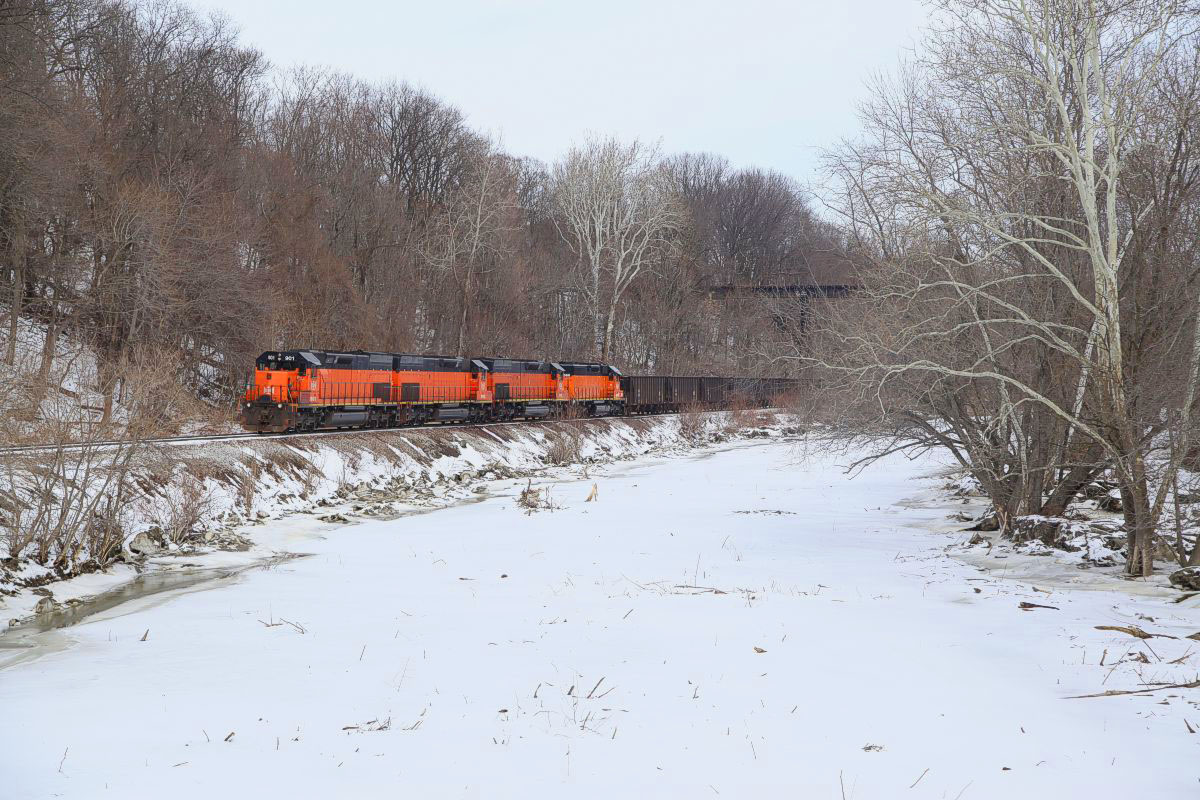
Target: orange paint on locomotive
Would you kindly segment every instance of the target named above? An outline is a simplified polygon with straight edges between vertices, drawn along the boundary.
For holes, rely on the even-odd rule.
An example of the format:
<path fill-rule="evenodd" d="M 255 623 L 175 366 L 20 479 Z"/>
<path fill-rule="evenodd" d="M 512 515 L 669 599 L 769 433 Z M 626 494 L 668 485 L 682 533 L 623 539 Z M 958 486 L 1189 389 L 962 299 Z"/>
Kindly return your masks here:
<path fill-rule="evenodd" d="M 618 378 L 610 375 L 567 375 L 564 380 L 567 396 L 572 400 L 618 400 L 623 398 Z"/>
<path fill-rule="evenodd" d="M 490 372 L 487 380 L 493 395 L 498 401 L 503 401 L 503 391 L 498 391 L 496 386 L 507 386 L 507 400 L 513 401 L 548 400 L 556 399 L 556 381 L 553 375 L 545 373 Z"/>

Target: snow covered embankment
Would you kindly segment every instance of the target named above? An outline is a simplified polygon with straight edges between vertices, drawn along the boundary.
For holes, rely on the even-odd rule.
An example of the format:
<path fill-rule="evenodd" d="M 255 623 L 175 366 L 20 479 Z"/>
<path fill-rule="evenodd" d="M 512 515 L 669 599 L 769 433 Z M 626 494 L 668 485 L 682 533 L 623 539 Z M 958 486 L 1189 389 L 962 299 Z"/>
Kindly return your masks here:
<path fill-rule="evenodd" d="M 1181 568 L 1166 538 L 1179 539 L 1178 551 L 1191 550 L 1200 532 L 1200 494 L 1180 494 L 1178 523 L 1174 511 L 1167 509 L 1156 556 L 1156 573 L 1146 578 L 1125 575 L 1128 535 L 1121 512 L 1119 492 L 1102 482 L 1095 482 L 1070 504 L 1063 516 L 1025 515 L 1013 518 L 1002 527 L 978 482 L 962 474 L 942 487 L 941 497 L 951 503 L 960 502 L 963 506 L 949 514 L 946 523 L 933 527 L 940 532 L 961 534 L 961 539 L 949 551 L 961 560 L 986 571 L 999 570 L 1009 578 L 1082 588 L 1090 588 L 1185 599 L 1178 591 L 1193 592 L 1200 589 L 1200 567 Z"/>
<path fill-rule="evenodd" d="M 94 573 L 66 578 L 25 558 L 0 561 L 0 631 L 37 612 L 43 617 L 149 571 L 247 565 L 291 549 L 287 532 L 266 527 L 266 522 L 301 514 L 310 526 L 328 527 L 358 518 L 388 518 L 487 496 L 489 482 L 537 476 L 549 470 L 605 463 L 657 452 L 683 451 L 737 437 L 778 437 L 796 431 L 795 420 L 768 412 L 733 412 L 642 418 L 586 420 L 528 425 L 434 428 L 167 447 L 144 454 L 132 478 L 142 494 L 123 509 L 124 545 L 118 562 Z"/>

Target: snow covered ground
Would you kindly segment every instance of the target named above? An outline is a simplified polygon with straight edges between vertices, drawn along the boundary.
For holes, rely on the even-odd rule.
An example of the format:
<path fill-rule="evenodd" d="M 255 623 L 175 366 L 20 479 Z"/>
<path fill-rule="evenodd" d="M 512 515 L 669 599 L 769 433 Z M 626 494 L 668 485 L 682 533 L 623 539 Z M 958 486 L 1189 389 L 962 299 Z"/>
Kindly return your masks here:
<path fill-rule="evenodd" d="M 827 458 L 772 441 L 732 443 L 689 458 L 642 457 L 550 485 L 552 509 L 528 513 L 515 502 L 524 481 L 493 483 L 493 495 L 423 514 L 338 528 L 308 526 L 280 539 L 309 556 L 125 603 L 69 628 L 40 634 L 32 650 L 0 650 L 0 797 L 72 797 L 744 797 L 835 798 L 1190 797 L 1200 793 L 1198 688 L 1077 699 L 1073 697 L 1195 681 L 1200 613 L 1193 601 L 1009 581 L 946 556 L 941 528 L 952 507 L 936 499 L 935 463 L 892 458 L 850 480 Z M 1124 626 L 1180 638 L 1141 639 L 1096 625 Z"/>

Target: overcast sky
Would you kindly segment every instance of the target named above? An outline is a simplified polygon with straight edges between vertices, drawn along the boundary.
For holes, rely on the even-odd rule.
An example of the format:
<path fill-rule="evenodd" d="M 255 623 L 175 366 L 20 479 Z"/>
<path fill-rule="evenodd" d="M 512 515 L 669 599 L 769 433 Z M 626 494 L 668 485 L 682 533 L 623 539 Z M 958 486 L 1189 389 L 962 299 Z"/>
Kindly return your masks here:
<path fill-rule="evenodd" d="M 819 149 L 855 132 L 855 105 L 864 97 L 864 81 L 874 72 L 891 67 L 918 39 L 925 12 L 916 0 L 530 0 L 188 0 L 198 10 L 220 10 L 238 24 L 244 41 L 260 49 L 277 66 L 319 63 L 369 79 L 396 78 L 420 85 L 461 108 L 475 127 L 500 137 L 509 152 L 551 161 L 589 131 L 661 141 L 665 152 L 708 151 L 724 155 L 738 166 L 755 165 L 777 169 L 806 182 L 814 177 Z"/>

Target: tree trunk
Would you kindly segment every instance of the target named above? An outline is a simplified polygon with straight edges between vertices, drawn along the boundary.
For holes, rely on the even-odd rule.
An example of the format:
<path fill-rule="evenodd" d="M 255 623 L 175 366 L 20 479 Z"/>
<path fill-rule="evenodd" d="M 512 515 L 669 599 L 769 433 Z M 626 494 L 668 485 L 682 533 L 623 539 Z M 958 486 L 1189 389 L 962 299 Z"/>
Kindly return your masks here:
<path fill-rule="evenodd" d="M 462 307 L 458 332 L 457 345 L 455 355 L 461 357 L 465 355 L 465 346 L 467 330 L 469 319 L 470 300 L 471 290 L 471 270 L 468 266 L 463 286 Z"/>
<path fill-rule="evenodd" d="M 1067 473 L 1054 488 L 1038 513 L 1047 516 L 1061 516 L 1069 504 L 1087 484 L 1091 481 L 1098 471 L 1098 467 L 1090 465 L 1077 465 L 1070 468 Z"/>
<path fill-rule="evenodd" d="M 59 332 L 59 304 L 57 294 L 50 302 L 46 335 L 43 345 L 38 375 L 39 391 L 46 390 L 49 376 L 53 365 Z"/>
<path fill-rule="evenodd" d="M 613 298 L 606 316 L 600 359 L 603 363 L 607 363 L 610 357 L 610 347 L 615 319 L 616 305 L 616 297 Z"/>
<path fill-rule="evenodd" d="M 114 362 L 102 355 L 97 360 L 98 390 L 103 398 L 103 409 L 100 424 L 101 428 L 107 428 L 111 422 L 113 406 L 113 395 L 117 388 L 117 372 Z"/>
<path fill-rule="evenodd" d="M 603 333 L 601 313 L 597 307 L 594 317 L 593 330 L 593 337 L 595 352 L 595 356 L 599 361 L 603 361 L 606 357 L 606 342 Z"/>
<path fill-rule="evenodd" d="M 16 364 L 16 349 L 19 330 L 19 322 L 23 307 L 23 301 L 25 288 L 24 283 L 24 270 L 19 256 L 14 259 L 12 298 L 10 308 L 10 314 L 9 335 L 4 363 L 11 366 Z"/>
<path fill-rule="evenodd" d="M 591 297 L 593 316 L 593 339 L 597 361 L 603 361 L 605 357 L 606 344 L 603 332 L 600 291 L 600 264 L 594 255 L 591 267 Z"/>
<path fill-rule="evenodd" d="M 1126 574 L 1148 576 L 1153 573 L 1154 553 L 1154 521 L 1152 517 L 1149 500 L 1149 490 L 1141 457 L 1135 457 L 1133 467 L 1133 486 L 1121 489 L 1126 525 L 1131 531 L 1127 551 Z"/>

